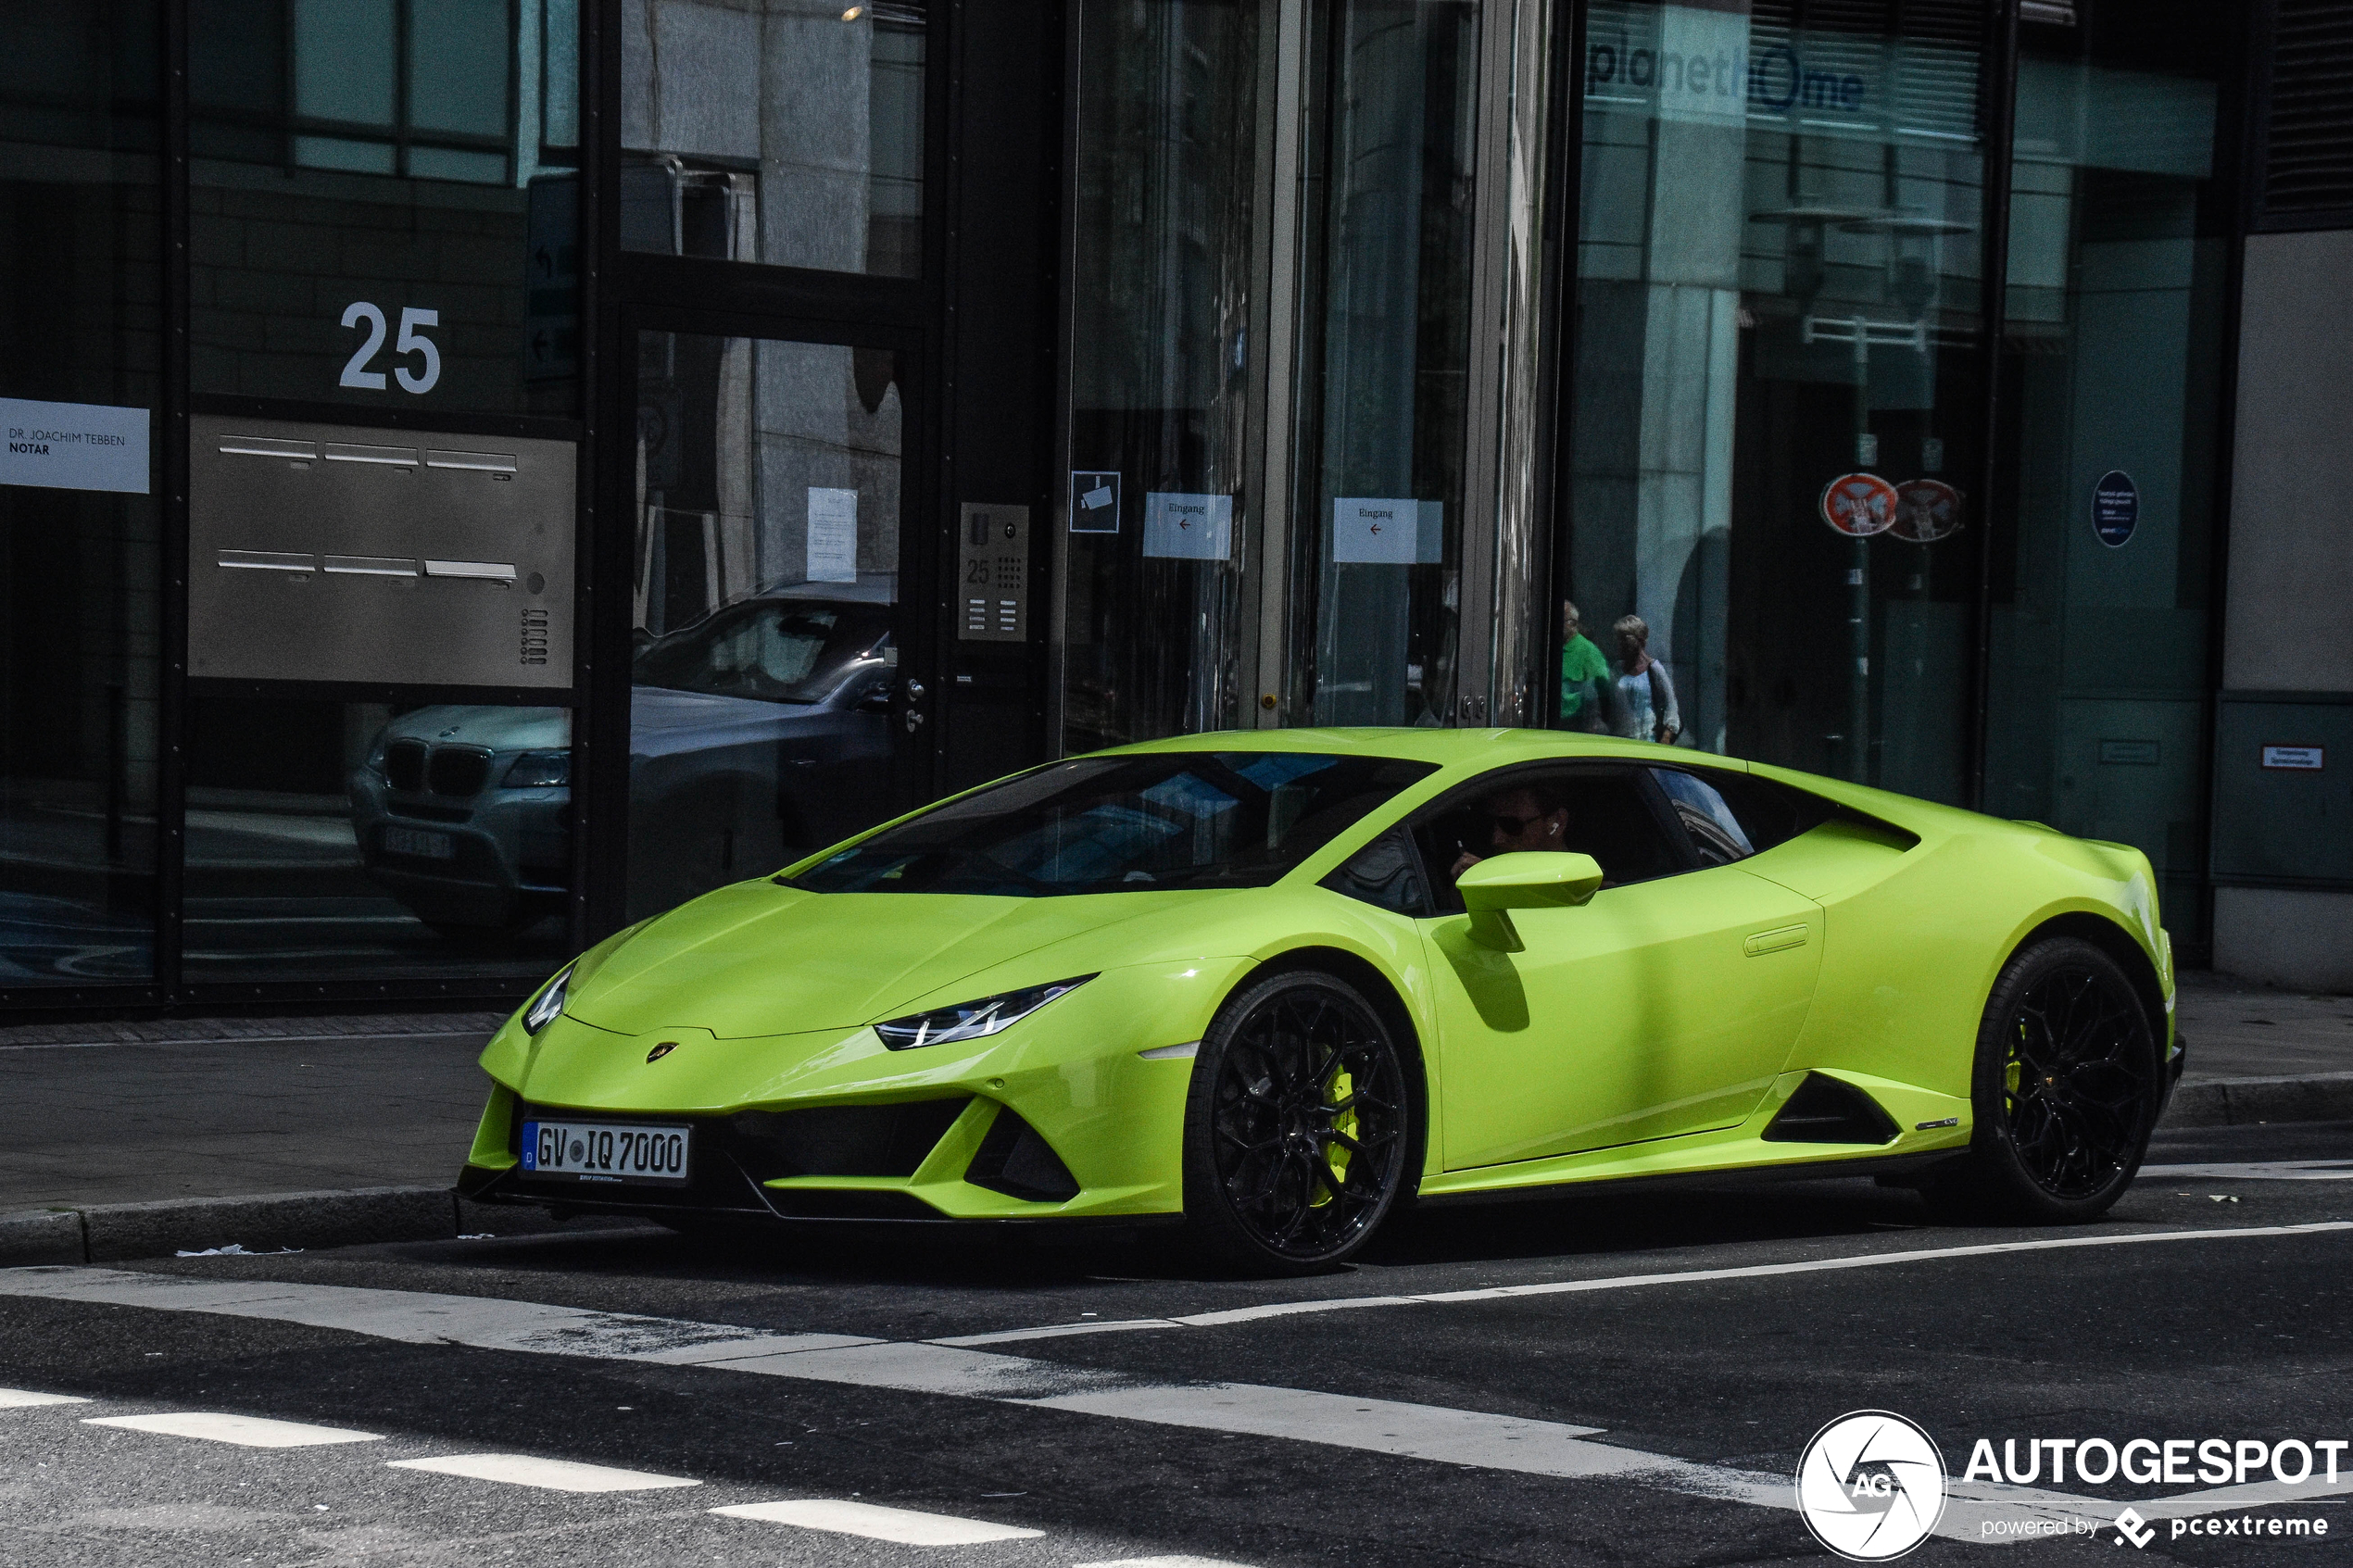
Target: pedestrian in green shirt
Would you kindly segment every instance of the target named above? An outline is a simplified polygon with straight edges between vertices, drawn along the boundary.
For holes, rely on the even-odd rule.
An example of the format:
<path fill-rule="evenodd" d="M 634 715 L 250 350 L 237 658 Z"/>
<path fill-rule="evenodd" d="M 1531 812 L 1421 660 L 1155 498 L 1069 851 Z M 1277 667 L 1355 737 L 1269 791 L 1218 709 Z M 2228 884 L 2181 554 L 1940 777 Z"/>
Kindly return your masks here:
<path fill-rule="evenodd" d="M 1563 637 L 1559 715 L 1563 727 L 1588 730 L 1599 729 L 1599 683 L 1611 679 L 1608 662 L 1595 644 L 1581 634 L 1579 608 L 1574 602 L 1563 601 Z"/>

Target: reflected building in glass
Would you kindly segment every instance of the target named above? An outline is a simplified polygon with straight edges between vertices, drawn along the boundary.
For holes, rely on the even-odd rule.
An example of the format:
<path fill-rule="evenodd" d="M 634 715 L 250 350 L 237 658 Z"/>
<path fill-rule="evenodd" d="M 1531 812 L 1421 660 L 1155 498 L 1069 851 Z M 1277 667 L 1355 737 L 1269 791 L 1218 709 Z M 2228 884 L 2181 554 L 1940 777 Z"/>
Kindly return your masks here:
<path fill-rule="evenodd" d="M 509 997 L 604 934 L 958 790 L 1055 758 L 1191 731 L 1320 725 L 1574 728 L 1729 753 L 2136 846 L 2153 859 L 2183 956 L 2284 984 L 2353 987 L 2353 732 L 2345 387 L 2353 386 L 2353 109 L 2337 0 L 1058 0 L 1020 7 L 759 0 L 63 0 L 20 18 L 0 79 L 0 1005 L 15 1011 Z"/>

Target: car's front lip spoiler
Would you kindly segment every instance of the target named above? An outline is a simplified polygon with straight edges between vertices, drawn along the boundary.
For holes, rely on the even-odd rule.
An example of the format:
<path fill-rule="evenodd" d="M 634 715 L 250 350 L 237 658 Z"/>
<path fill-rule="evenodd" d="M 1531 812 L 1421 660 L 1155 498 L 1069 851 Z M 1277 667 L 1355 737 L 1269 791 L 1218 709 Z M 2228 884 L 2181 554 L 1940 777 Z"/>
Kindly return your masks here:
<path fill-rule="evenodd" d="M 953 1216 L 933 1210 L 910 1194 L 906 1212 L 845 1212 L 795 1211 L 780 1206 L 787 1198 L 746 1181 L 749 1200 L 739 1205 L 709 1201 L 664 1202 L 630 1197 L 610 1198 L 585 1193 L 579 1197 L 542 1188 L 522 1188 L 518 1168 L 496 1169 L 469 1164 L 462 1168 L 456 1185 L 458 1198 L 469 1202 L 547 1208 L 560 1219 L 579 1213 L 656 1220 L 690 1215 L 786 1224 L 843 1224 L 977 1227 L 1088 1227 L 1107 1230 L 1182 1223 L 1182 1214 Z M 824 1189 L 801 1189 L 804 1194 Z"/>

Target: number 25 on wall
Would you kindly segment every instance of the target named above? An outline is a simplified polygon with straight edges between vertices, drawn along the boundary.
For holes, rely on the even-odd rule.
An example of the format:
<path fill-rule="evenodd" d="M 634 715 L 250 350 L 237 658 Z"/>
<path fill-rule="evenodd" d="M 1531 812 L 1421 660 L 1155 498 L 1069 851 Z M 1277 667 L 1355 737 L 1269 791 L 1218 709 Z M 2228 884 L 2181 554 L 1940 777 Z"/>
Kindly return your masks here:
<path fill-rule="evenodd" d="M 437 383 L 442 369 L 437 345 L 415 329 L 439 325 L 437 309 L 403 307 L 394 354 L 420 357 L 422 370 L 415 372 L 404 365 L 395 367 L 394 373 L 402 390 L 418 395 L 428 392 Z M 340 386 L 380 391 L 386 389 L 385 372 L 366 368 L 384 345 L 387 332 L 386 316 L 377 305 L 360 300 L 346 307 L 340 322 L 346 330 L 366 322 L 369 333 L 341 371 Z"/>

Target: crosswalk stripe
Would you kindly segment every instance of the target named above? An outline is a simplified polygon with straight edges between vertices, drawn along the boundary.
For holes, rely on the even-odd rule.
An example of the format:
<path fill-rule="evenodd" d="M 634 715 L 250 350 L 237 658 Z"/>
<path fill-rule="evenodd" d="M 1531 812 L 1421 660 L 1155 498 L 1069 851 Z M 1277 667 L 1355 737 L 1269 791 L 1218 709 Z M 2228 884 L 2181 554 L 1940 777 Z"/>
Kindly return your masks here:
<path fill-rule="evenodd" d="M 1043 1531 L 845 1499 L 799 1499 L 719 1507 L 710 1512 L 722 1516 L 763 1521 L 900 1544 L 922 1546 L 970 1545 L 1038 1537 Z"/>
<path fill-rule="evenodd" d="M 701 1485 L 698 1480 L 524 1455 L 480 1453 L 387 1461 L 388 1467 L 575 1493 L 602 1493 L 686 1487 Z"/>
<path fill-rule="evenodd" d="M 29 1408 L 86 1403 L 91 1402 L 83 1398 L 0 1387 L 0 1409 Z"/>
<path fill-rule="evenodd" d="M 1158 1556 L 1107 1561 L 1076 1564 L 1073 1568 L 1245 1568 L 1229 1561 L 1189 1555 L 1164 1555 Z"/>
<path fill-rule="evenodd" d="M 83 1424 L 265 1449 L 282 1449 L 384 1440 L 381 1436 L 354 1430 L 220 1412 L 183 1411 L 115 1417 L 85 1418 Z"/>
<path fill-rule="evenodd" d="M 1617 1480 L 1711 1499 L 1792 1510 L 1795 1497 L 1786 1474 L 1768 1474 L 1588 1440 L 1596 1429 L 1468 1411 L 1251 1385 L 1173 1386 L 1104 1368 L 1051 1362 L 940 1343 L 875 1341 L 843 1336 L 775 1336 L 736 1326 L 468 1298 L 331 1286 L 220 1281 L 94 1268 L 40 1266 L 0 1271 L 0 1294 L 303 1323 L 395 1339 L 614 1361 L 691 1364 L 733 1373 L 967 1398 L 1209 1431 L 1243 1433 L 1522 1474 Z M 1667 1273 L 1489 1287 L 1394 1298 L 1420 1302 L 1487 1301 L 1665 1284 L 1739 1280 L 1910 1262 L 2095 1246 L 2316 1236 L 2353 1231 L 2353 1220 L 2284 1225 L 2071 1237 Z M 2107 1524 L 2116 1502 L 1989 1484 L 1973 1495 L 1957 1486 L 1936 1529 L 1950 1539 L 1980 1540 L 1987 1520 L 2030 1518 Z M 2138 1501 L 2143 1511 L 2204 1516 L 2244 1501 L 2210 1491 Z M 1201 1316 L 1208 1322 L 1239 1321 L 1255 1308 Z M 2329 1483 L 2326 1496 L 2353 1493 L 2350 1478 Z"/>

